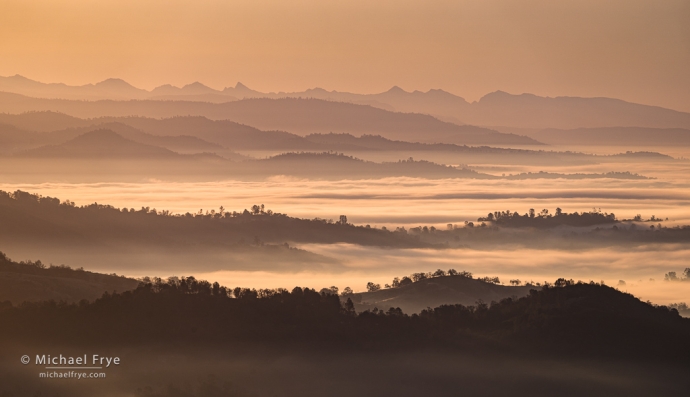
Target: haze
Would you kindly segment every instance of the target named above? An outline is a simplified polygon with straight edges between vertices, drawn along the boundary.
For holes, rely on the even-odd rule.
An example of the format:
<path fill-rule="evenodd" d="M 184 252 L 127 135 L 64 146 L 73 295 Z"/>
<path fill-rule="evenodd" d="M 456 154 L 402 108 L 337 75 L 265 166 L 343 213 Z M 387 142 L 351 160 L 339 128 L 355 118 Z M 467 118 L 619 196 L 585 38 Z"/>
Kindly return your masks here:
<path fill-rule="evenodd" d="M 0 76 L 19 74 L 40 81 L 80 85 L 118 77 L 147 90 L 166 83 L 181 86 L 198 80 L 219 90 L 240 81 L 260 91 L 299 91 L 316 86 L 331 90 L 367 93 L 381 92 L 395 85 L 411 91 L 441 88 L 472 101 L 494 90 L 550 96 L 612 97 L 690 112 L 690 5 L 686 0 L 652 1 L 630 0 L 606 1 L 388 1 L 232 1 L 201 0 L 193 2 L 129 1 L 5 1 L 0 4 Z"/>
<path fill-rule="evenodd" d="M 553 396 L 683 396 L 690 390 L 690 107 L 690 1 L 400 0 L 171 1 L 0 0 L 0 352 L 0 396 L 214 397 L 289 396 Z M 123 366 L 42 367 L 39 354 L 79 356 L 121 357 Z"/>

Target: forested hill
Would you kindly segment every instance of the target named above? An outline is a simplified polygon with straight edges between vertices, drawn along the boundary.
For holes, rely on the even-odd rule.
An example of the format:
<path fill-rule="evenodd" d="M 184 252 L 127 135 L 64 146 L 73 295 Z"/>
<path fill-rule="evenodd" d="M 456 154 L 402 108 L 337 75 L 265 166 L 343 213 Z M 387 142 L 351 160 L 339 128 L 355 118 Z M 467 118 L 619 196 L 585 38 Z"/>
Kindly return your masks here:
<path fill-rule="evenodd" d="M 120 276 L 95 273 L 81 269 L 73 269 L 64 265 L 46 265 L 39 260 L 15 262 L 9 259 L 4 253 L 0 252 L 0 302 L 8 301 L 17 304 L 27 301 L 35 301 L 50 300 L 70 302 L 77 302 L 83 299 L 93 300 L 102 296 L 104 292 L 123 291 L 135 289 L 139 282 L 133 279 Z"/>
<path fill-rule="evenodd" d="M 172 278 L 166 281 L 156 279 L 142 284 L 134 291 L 106 295 L 93 303 L 76 305 L 26 304 L 17 308 L 6 305 L 0 310 L 0 338 L 28 342 L 38 338 L 43 342 L 106 346 L 141 344 L 149 347 L 182 343 L 186 346 L 212 345 L 216 347 L 256 341 L 264 346 L 308 345 L 332 349 L 379 349 L 396 351 L 432 347 L 473 351 L 531 352 L 537 354 L 619 358 L 626 357 L 643 357 L 687 364 L 690 353 L 690 319 L 683 319 L 675 309 L 654 306 L 613 288 L 593 283 L 578 283 L 559 278 L 551 287 L 531 290 L 528 296 L 517 299 L 507 298 L 490 305 L 446 305 L 422 311 L 419 315 L 406 315 L 399 310 L 355 312 L 350 300 L 342 304 L 336 295 L 304 288 L 267 290 L 231 289 L 192 278 Z M 52 330 L 47 336 L 44 329 Z"/>
<path fill-rule="evenodd" d="M 473 278 L 471 274 L 464 272 L 460 274 L 427 275 L 420 273 L 413 275 L 419 277 L 416 282 L 410 277 L 403 277 L 402 282 L 394 280 L 392 285 L 382 289 L 373 288 L 368 292 L 353 294 L 351 297 L 357 309 L 374 309 L 387 310 L 392 307 L 399 307 L 406 313 L 418 313 L 426 308 L 439 306 L 445 304 L 455 304 L 472 305 L 479 301 L 489 302 L 496 301 L 515 296 L 520 297 L 528 294 L 532 286 L 511 286 L 499 285 L 490 278 L 486 280 Z"/>
<path fill-rule="evenodd" d="M 603 213 L 600 211 L 565 213 L 558 207 L 552 215 L 546 208 L 537 213 L 534 209 L 530 209 L 528 213 L 521 215 L 517 212 L 505 211 L 497 211 L 490 213 L 485 217 L 478 218 L 478 222 L 491 222 L 495 225 L 509 227 L 525 227 L 548 228 L 565 225 L 578 227 L 611 224 L 618 222 L 614 213 Z"/>
<path fill-rule="evenodd" d="M 20 191 L 9 193 L 0 191 L 0 239 L 6 243 L 58 244 L 66 246 L 116 246 L 126 244 L 166 248 L 173 251 L 204 247 L 230 248 L 245 245 L 281 244 L 294 242 L 303 243 L 352 243 L 356 244 L 404 247 L 417 247 L 428 246 L 417 237 L 401 233 L 349 224 L 345 216 L 336 221 L 321 219 L 301 219 L 274 212 L 258 205 L 253 206 L 251 210 L 227 211 L 223 208 L 202 213 L 176 215 L 147 207 L 136 210 L 94 203 L 90 205 L 78 207 L 68 200 L 63 202 L 56 198 L 38 196 Z"/>

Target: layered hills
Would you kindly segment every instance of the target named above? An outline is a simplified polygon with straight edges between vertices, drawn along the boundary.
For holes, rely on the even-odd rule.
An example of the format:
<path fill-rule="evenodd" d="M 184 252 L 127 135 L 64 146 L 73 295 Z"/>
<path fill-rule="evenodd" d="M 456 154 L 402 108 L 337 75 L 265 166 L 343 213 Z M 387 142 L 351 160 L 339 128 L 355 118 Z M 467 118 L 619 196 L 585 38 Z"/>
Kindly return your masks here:
<path fill-rule="evenodd" d="M 210 153 L 181 154 L 163 147 L 140 143 L 146 141 L 162 144 L 184 144 L 185 140 L 197 145 L 205 142 L 189 136 L 157 136 L 144 133 L 124 125 L 110 123 L 111 127 L 116 127 L 139 141 L 129 139 L 109 129 L 101 129 L 84 133 L 62 143 L 18 151 L 1 159 L 8 169 L 7 177 L 17 172 L 22 175 L 59 175 L 62 180 L 78 180 L 83 177 L 124 180 L 147 178 L 179 178 L 196 177 L 211 181 L 219 178 L 248 179 L 261 179 L 272 176 L 285 175 L 307 178 L 332 180 L 394 177 L 495 179 L 500 177 L 475 171 L 464 166 L 452 166 L 421 160 L 408 159 L 391 162 L 372 162 L 335 152 L 289 152 L 261 159 L 245 159 L 233 152 L 241 161 L 235 161 Z M 502 176 L 511 179 L 558 178 L 595 178 L 644 179 L 644 177 L 626 172 L 613 172 L 598 174 L 565 174 L 541 172 Z M 289 144 L 306 143 L 317 147 L 329 144 L 296 136 L 292 141 L 288 133 L 274 133 L 280 138 L 287 138 Z M 63 130 L 55 133 L 43 133 L 53 140 L 73 135 L 76 130 Z M 388 141 L 379 137 L 372 137 L 374 143 L 394 146 L 405 143 Z M 499 153 L 512 154 L 513 149 L 496 149 Z M 491 148 L 479 148 L 477 153 L 491 153 Z M 572 154 L 576 158 L 588 159 L 588 156 Z M 466 148 L 449 145 L 459 152 Z M 551 160 L 559 158 L 552 153 Z M 434 145 L 415 144 L 424 147 Z M 6 136 L 11 137 L 11 129 Z M 270 132 L 264 135 L 274 135 Z M 370 138 L 364 137 L 365 142 Z"/>
<path fill-rule="evenodd" d="M 0 77 L 0 91 L 19 94 L 37 98 L 84 100 L 157 100 L 193 102 L 223 103 L 252 98 L 308 98 L 370 106 L 389 111 L 429 114 L 451 123 L 490 126 L 504 126 L 537 129 L 550 128 L 564 129 L 614 127 L 677 128 L 690 129 L 690 114 L 660 107 L 637 104 L 611 98 L 543 97 L 531 94 L 514 95 L 501 91 L 489 93 L 476 102 L 470 103 L 461 97 L 439 89 L 432 89 L 426 92 L 416 91 L 408 92 L 396 86 L 385 92 L 374 94 L 360 94 L 325 90 L 319 87 L 299 92 L 280 92 L 266 93 L 253 90 L 240 83 L 235 86 L 217 90 L 196 82 L 180 87 L 164 85 L 149 91 L 136 88 L 120 79 L 109 79 L 99 83 L 80 86 L 70 86 L 63 84 L 45 84 L 18 76 Z"/>
<path fill-rule="evenodd" d="M 265 130 L 277 130 L 288 131 L 301 135 L 321 132 L 374 133 L 393 139 L 404 139 L 416 141 L 468 144 L 517 145 L 534 145 L 540 143 L 530 138 L 513 134 L 502 133 L 486 128 L 448 123 L 428 115 L 413 113 L 398 113 L 363 105 L 312 99 L 296 99 L 292 98 L 276 99 L 249 99 L 227 103 L 215 104 L 203 102 L 143 100 L 121 101 L 83 101 L 52 99 L 40 99 L 25 97 L 18 94 L 0 93 L 0 110 L 9 113 L 18 113 L 32 111 L 59 111 L 73 116 L 86 118 L 136 116 L 163 118 L 181 115 L 195 115 L 217 120 L 230 120 Z"/>
<path fill-rule="evenodd" d="M 120 135 L 110 130 L 103 129 L 89 132 L 78 136 L 62 144 L 45 146 L 21 152 L 15 155 L 19 157 L 42 158 L 67 158 L 71 159 L 88 158 L 145 158 L 149 159 L 158 158 L 174 158 L 183 156 L 164 148 L 140 143 L 124 138 Z"/>
<path fill-rule="evenodd" d="M 212 120 L 199 116 L 183 116 L 160 119 L 140 117 L 105 117 L 93 119 L 82 119 L 55 112 L 31 112 L 19 114 L 0 114 L 0 152 L 10 153 L 42 146 L 63 143 L 84 133 L 97 129 L 108 129 L 136 142 L 163 147 L 181 153 L 214 152 L 231 159 L 243 159 L 236 151 L 261 151 L 271 153 L 290 151 L 333 151 L 351 153 L 377 151 L 409 153 L 418 152 L 434 153 L 445 152 L 464 156 L 455 160 L 464 163 L 489 161 L 500 162 L 510 159 L 523 163 L 550 161 L 562 164 L 575 162 L 586 163 L 614 161 L 642 153 L 634 152 L 607 156 L 593 155 L 569 151 L 515 149 L 487 146 L 475 146 L 441 143 L 427 143 L 389 139 L 380 135 L 366 134 L 357 135 L 346 133 L 315 133 L 303 136 L 283 131 L 273 130 L 266 131 L 228 120 Z M 673 158 L 656 153 L 657 160 Z M 647 160 L 654 153 L 646 153 Z"/>

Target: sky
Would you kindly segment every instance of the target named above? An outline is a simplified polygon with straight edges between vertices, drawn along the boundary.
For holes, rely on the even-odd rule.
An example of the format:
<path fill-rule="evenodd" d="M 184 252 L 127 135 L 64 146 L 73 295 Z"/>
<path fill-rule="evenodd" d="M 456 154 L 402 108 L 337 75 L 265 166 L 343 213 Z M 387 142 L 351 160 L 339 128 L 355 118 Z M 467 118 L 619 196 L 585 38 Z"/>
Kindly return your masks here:
<path fill-rule="evenodd" d="M 371 93 L 384 91 L 395 85 L 411 91 L 441 88 L 474 102 L 490 91 L 501 90 L 516 94 L 527 92 L 545 96 L 606 96 L 690 112 L 690 0 L 649 1 L 645 0 L 452 0 L 397 1 L 325 0 L 200 0 L 190 1 L 168 0 L 3 0 L 0 4 L 0 76 L 20 75 L 44 82 L 62 82 L 74 85 L 92 83 L 116 76 L 146 90 L 168 83 L 179 86 L 197 81 L 218 89 L 240 82 L 260 91 L 299 91 L 317 86 L 330 90 Z"/>

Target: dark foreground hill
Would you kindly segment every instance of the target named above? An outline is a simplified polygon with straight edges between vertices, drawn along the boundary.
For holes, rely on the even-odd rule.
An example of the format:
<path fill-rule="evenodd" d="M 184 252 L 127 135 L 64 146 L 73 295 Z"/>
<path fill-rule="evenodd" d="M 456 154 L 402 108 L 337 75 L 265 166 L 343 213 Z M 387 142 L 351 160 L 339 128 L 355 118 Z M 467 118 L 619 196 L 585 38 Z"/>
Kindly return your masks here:
<path fill-rule="evenodd" d="M 505 286 L 478 280 L 460 275 L 452 276 L 428 278 L 402 286 L 370 292 L 358 293 L 351 296 L 357 310 L 361 310 L 377 308 L 386 311 L 391 308 L 399 307 L 406 313 L 418 313 L 424 309 L 436 307 L 446 304 L 460 304 L 468 306 L 475 305 L 477 301 L 489 302 L 501 300 L 512 297 L 521 297 L 527 295 L 532 287 L 522 286 Z"/>
<path fill-rule="evenodd" d="M 71 303 L 81 301 L 82 299 L 93 300 L 102 296 L 104 292 L 125 291 L 135 289 L 140 282 L 133 279 L 119 276 L 96 273 L 79 269 L 72 269 L 63 265 L 56 266 L 43 264 L 40 260 L 35 262 L 30 261 L 18 263 L 10 260 L 4 253 L 0 252 L 0 302 L 9 301 L 16 305 L 26 301 L 41 301 L 48 300 L 63 301 Z"/>
<path fill-rule="evenodd" d="M 96 380 L 69 381 L 50 379 L 36 383 L 37 374 L 46 371 L 41 365 L 0 362 L 4 379 L 0 387 L 5 396 L 41 395 L 46 396 L 68 395 L 78 397 L 110 393 L 142 397 L 323 396 L 365 396 L 392 395 L 409 397 L 422 395 L 525 396 L 683 396 L 687 394 L 690 320 L 681 318 L 676 311 L 645 303 L 630 295 L 602 285 L 574 283 L 561 279 L 549 288 L 532 291 L 520 299 L 506 299 L 491 305 L 446 305 L 408 316 L 399 310 L 355 312 L 349 302 L 342 304 L 337 296 L 304 288 L 265 290 L 227 287 L 183 277 L 145 282 L 133 291 L 106 295 L 92 303 L 69 305 L 52 302 L 0 305 L 0 346 L 9 357 L 46 354 L 91 358 L 91 354 L 121 358 L 119 364 L 99 369 L 108 377 Z"/>
<path fill-rule="evenodd" d="M 317 344 L 329 349 L 351 348 L 404 349 L 437 346 L 468 351 L 479 348 L 489 351 L 502 345 L 518 351 L 530 350 L 544 355 L 559 354 L 586 357 L 620 357 L 657 359 L 686 365 L 690 354 L 690 319 L 682 318 L 675 309 L 654 306 L 613 288 L 593 283 L 577 283 L 559 278 L 552 287 L 530 290 L 529 295 L 519 298 L 507 298 L 489 305 L 481 302 L 475 305 L 444 305 L 410 316 L 397 309 L 356 313 L 350 300 L 342 304 L 338 296 L 305 288 L 262 290 L 223 287 L 218 284 L 183 277 L 144 282 L 134 291 L 105 295 L 94 302 L 74 306 L 45 303 L 24 304 L 15 308 L 5 306 L 0 313 L 0 334 L 4 339 L 27 340 L 40 336 L 50 323 L 52 333 L 45 338 L 54 342 L 76 342 L 86 346 L 95 343 L 108 345 L 185 343 L 193 345 L 232 345 L 238 341 L 259 342 L 268 345 Z"/>

